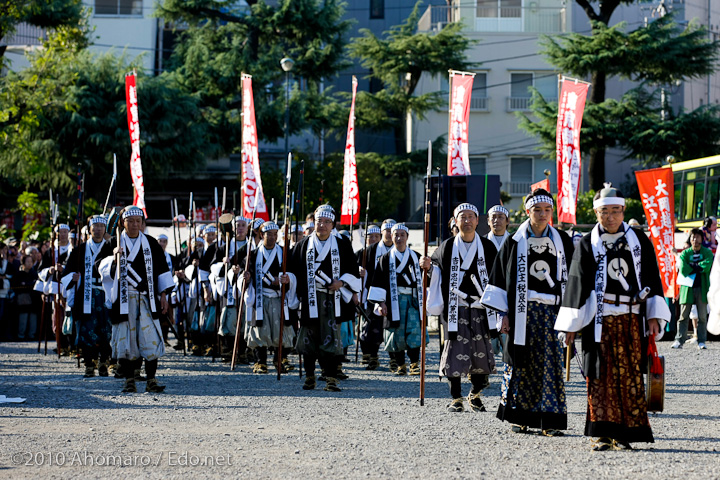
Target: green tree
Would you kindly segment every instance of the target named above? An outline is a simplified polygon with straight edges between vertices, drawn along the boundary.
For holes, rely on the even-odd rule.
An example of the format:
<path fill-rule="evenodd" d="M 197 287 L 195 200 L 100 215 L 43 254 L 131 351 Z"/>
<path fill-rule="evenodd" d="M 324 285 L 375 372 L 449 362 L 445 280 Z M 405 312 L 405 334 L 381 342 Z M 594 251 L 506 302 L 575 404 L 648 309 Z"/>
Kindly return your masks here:
<path fill-rule="evenodd" d="M 626 149 L 629 157 L 639 158 L 649 162 L 657 162 L 669 153 L 691 159 L 697 152 L 705 152 L 720 136 L 720 125 L 716 119 L 704 125 L 694 123 L 714 118 L 718 112 L 717 107 L 703 107 L 691 113 L 668 111 L 667 105 L 659 105 L 657 89 L 659 85 L 671 85 L 679 81 L 705 76 L 713 71 L 720 43 L 708 41 L 706 29 L 691 23 L 681 29 L 670 14 L 629 32 L 625 23 L 609 26 L 611 15 L 621 3 L 632 4 L 635 0 L 605 0 L 596 6 L 589 0 L 576 0 L 592 22 L 591 35 L 573 33 L 565 36 L 543 37 L 543 51 L 550 63 L 564 73 L 591 80 L 589 99 L 584 116 L 581 135 L 583 151 L 589 153 L 589 182 L 592 189 L 600 189 L 605 178 L 605 149 L 615 146 Z M 539 138 L 548 157 L 554 158 L 557 103 L 548 104 L 536 93 L 533 111 L 538 118 L 537 122 L 526 116 L 521 119 L 521 127 Z M 639 86 L 618 100 L 606 98 L 606 82 L 611 76 L 640 82 Z M 679 146 L 674 132 L 688 132 L 688 127 L 713 135 L 705 137 L 699 144 Z M 667 117 L 662 121 L 663 109 Z"/>
<path fill-rule="evenodd" d="M 397 155 L 405 154 L 406 150 L 404 133 L 407 113 L 411 112 L 418 120 L 423 120 L 428 112 L 437 111 L 447 106 L 447 101 L 438 91 L 415 96 L 415 91 L 423 73 L 431 75 L 447 75 L 448 69 L 467 70 L 477 65 L 467 61 L 465 51 L 476 42 L 462 35 L 463 23 L 447 23 L 439 33 L 417 33 L 420 1 L 403 24 L 394 26 L 385 34 L 385 38 L 379 38 L 367 29 L 360 30 L 362 37 L 354 39 L 350 46 L 350 53 L 360 60 L 362 66 L 370 70 L 368 78 L 380 80 L 384 88 L 376 93 L 359 92 L 357 98 L 357 128 L 378 131 L 393 130 Z"/>
<path fill-rule="evenodd" d="M 168 68 L 176 72 L 179 84 L 198 99 L 204 119 L 208 124 L 209 141 L 220 146 L 225 153 L 239 150 L 241 131 L 241 73 L 252 75 L 258 134 L 261 139 L 272 142 L 284 136 L 285 88 L 285 74 L 280 67 L 280 60 L 285 56 L 295 60 L 292 75 L 302 87 L 293 87 L 290 104 L 291 117 L 290 132 L 294 133 L 309 128 L 316 133 L 328 126 L 327 109 L 332 101 L 328 90 L 321 92 L 321 82 L 349 65 L 344 54 L 345 38 L 350 22 L 340 20 L 345 10 L 338 0 L 283 0 L 272 6 L 261 0 L 248 0 L 249 8 L 235 6 L 236 2 L 228 0 L 164 0 L 158 5 L 157 16 L 169 22 L 188 24 L 187 30 L 183 31 Z"/>
<path fill-rule="evenodd" d="M 79 24 L 83 16 L 82 0 L 0 0 L 0 39 L 7 38 L 14 34 L 19 23 L 26 23 L 34 26 L 53 29 L 62 26 Z M 0 60 L 4 54 L 4 49 L 0 49 Z"/>
<path fill-rule="evenodd" d="M 81 164 L 90 182 L 86 182 L 87 197 L 104 198 L 110 181 L 113 153 L 118 155 L 118 179 L 130 179 L 129 168 L 130 148 L 123 77 L 139 61 L 112 54 L 94 55 L 74 41 L 78 36 L 77 28 L 60 27 L 50 36 L 43 49 L 29 56 L 31 66 L 18 73 L 10 72 L 1 80 L 0 99 L 0 172 L 8 184 L 28 188 L 52 188 L 57 191 L 70 193 L 75 185 L 77 163 Z M 195 98 L 183 92 L 172 74 L 150 77 L 138 73 L 138 89 L 142 156 L 146 185 L 175 174 L 191 172 L 215 151 L 205 143 L 205 127 Z M 119 187 L 130 189 L 130 182 L 119 181 Z"/>

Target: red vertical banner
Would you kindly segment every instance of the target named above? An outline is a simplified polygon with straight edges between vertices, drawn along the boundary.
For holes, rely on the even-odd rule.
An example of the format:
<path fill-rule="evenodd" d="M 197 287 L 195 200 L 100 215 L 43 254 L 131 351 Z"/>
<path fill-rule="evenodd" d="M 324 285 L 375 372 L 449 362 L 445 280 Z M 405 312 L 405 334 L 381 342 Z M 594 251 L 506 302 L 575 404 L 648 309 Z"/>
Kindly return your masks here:
<path fill-rule="evenodd" d="M 652 242 L 654 246 L 664 290 L 664 297 L 675 298 L 677 276 L 675 255 L 673 254 L 674 240 L 674 221 L 675 217 L 674 206 L 673 174 L 671 168 L 657 168 L 635 172 L 638 185 Z"/>
<path fill-rule="evenodd" d="M 550 183 L 549 178 L 547 178 L 543 180 L 536 183 L 532 184 L 530 189 L 531 193 L 536 189 L 545 189 L 549 194 L 550 192 Z M 549 221 L 549 223 L 552 227 L 553 223 L 552 216 Z"/>
<path fill-rule="evenodd" d="M 135 72 L 125 75 L 125 86 L 127 113 L 129 133 L 131 142 L 131 148 L 130 171 L 134 188 L 134 193 L 133 204 L 141 208 L 144 212 L 146 219 L 147 214 L 144 197 L 144 183 L 142 166 L 140 152 L 140 144 L 139 115 Z"/>
<path fill-rule="evenodd" d="M 354 75 L 352 78 L 352 100 L 348 124 L 346 146 L 344 154 L 343 193 L 341 212 L 341 218 L 339 223 L 344 225 L 357 224 L 359 221 L 358 216 L 361 206 L 357 175 L 357 170 L 355 150 L 355 133 L 354 126 L 355 102 L 358 82 Z"/>
<path fill-rule="evenodd" d="M 558 186 L 558 222 L 577 224 L 576 217 L 577 199 L 579 191 L 581 164 L 580 141 L 580 132 L 587 93 L 590 85 L 565 79 L 563 80 L 559 103 L 556 135 Z"/>
<path fill-rule="evenodd" d="M 447 170 L 449 175 L 470 175 L 469 154 L 469 116 L 474 74 L 450 71 L 450 102 Z"/>
<path fill-rule="evenodd" d="M 243 112 L 242 157 L 242 184 L 241 189 L 242 197 L 241 201 L 243 210 L 243 216 L 251 218 L 257 201 L 256 217 L 268 221 L 269 217 L 263 191 L 259 162 L 257 131 L 252 86 L 252 76 L 242 73 Z"/>

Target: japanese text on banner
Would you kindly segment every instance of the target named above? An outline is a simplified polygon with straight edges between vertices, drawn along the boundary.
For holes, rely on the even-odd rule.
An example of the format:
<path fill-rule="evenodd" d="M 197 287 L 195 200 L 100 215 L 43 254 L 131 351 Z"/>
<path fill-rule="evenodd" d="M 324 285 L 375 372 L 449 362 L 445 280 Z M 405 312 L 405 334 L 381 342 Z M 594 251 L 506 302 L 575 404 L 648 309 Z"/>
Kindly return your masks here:
<path fill-rule="evenodd" d="M 448 141 L 448 163 L 447 167 L 448 175 L 470 175 L 469 154 L 469 119 L 470 105 L 474 76 L 470 74 L 464 75 L 451 73 L 450 78 L 451 89 L 449 130 Z"/>
<path fill-rule="evenodd" d="M 131 146 L 130 172 L 134 188 L 134 195 L 133 204 L 141 208 L 147 219 L 147 214 L 144 197 L 144 183 L 142 166 L 140 152 L 140 141 L 139 118 L 138 104 L 136 82 L 136 77 L 134 73 L 125 76 L 126 101 L 128 124 Z"/>
<path fill-rule="evenodd" d="M 242 106 L 243 110 L 242 159 L 242 200 L 243 216 L 251 218 L 257 200 L 256 217 L 269 221 L 269 217 L 264 197 L 259 162 L 258 143 L 251 75 L 242 74 L 242 87 L 243 97 Z"/>
<path fill-rule="evenodd" d="M 352 100 L 348 124 L 346 146 L 344 156 L 343 193 L 341 212 L 341 224 L 348 225 L 357 223 L 360 209 L 360 196 L 358 184 L 356 159 L 355 150 L 355 133 L 354 126 L 355 102 L 358 82 L 354 75 L 352 78 Z"/>

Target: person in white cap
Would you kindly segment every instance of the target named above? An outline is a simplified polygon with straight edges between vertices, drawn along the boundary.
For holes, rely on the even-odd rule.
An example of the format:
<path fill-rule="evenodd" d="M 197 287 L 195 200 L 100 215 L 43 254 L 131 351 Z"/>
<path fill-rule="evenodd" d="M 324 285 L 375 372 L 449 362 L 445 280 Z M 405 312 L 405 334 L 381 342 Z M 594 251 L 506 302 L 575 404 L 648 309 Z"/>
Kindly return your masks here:
<path fill-rule="evenodd" d="M 480 302 L 490 309 L 501 312 L 500 333 L 507 334 L 507 342 L 503 351 L 505 368 L 497 417 L 512 424 L 512 432 L 527 433 L 530 428 L 538 428 L 544 436 L 560 436 L 567 427 L 567 408 L 563 376 L 563 346 L 554 329 L 555 321 L 568 281 L 568 272 L 574 248 L 569 235 L 550 226 L 554 205 L 553 197 L 545 189 L 537 189 L 525 198 L 525 207 L 529 219 L 522 223 L 513 236 L 505 241 L 499 252 L 490 275 L 489 283 Z"/>
<path fill-rule="evenodd" d="M 133 393 L 137 391 L 135 383 L 135 370 L 139 368 L 144 358 L 147 377 L 146 392 L 159 393 L 166 387 L 159 384 L 156 378 L 158 359 L 166 353 L 159 321 L 160 314 L 168 311 L 167 295 L 174 287 L 173 278 L 164 257 L 162 249 L 154 238 L 146 235 L 141 231 L 144 220 L 144 211 L 135 205 L 124 209 L 121 216 L 124 231 L 110 242 L 104 245 L 99 255 L 99 271 L 102 277 L 107 301 L 111 304 L 110 317 L 113 325 L 111 345 L 125 378 L 124 392 Z"/>
<path fill-rule="evenodd" d="M 283 250 L 277 243 L 279 226 L 273 222 L 264 222 L 261 228 L 263 243 L 250 254 L 248 271 L 243 274 L 248 285 L 245 297 L 246 313 L 248 326 L 247 345 L 255 350 L 256 363 L 253 368 L 253 373 L 268 374 L 267 362 L 268 348 L 275 348 L 274 367 L 284 372 L 288 371 L 289 362 L 286 355 L 293 346 L 294 331 L 290 322 L 289 307 L 297 308 L 297 301 L 295 295 L 296 280 L 292 273 L 282 274 Z M 281 305 L 281 283 L 286 286 L 285 306 Z M 283 358 L 278 358 L 277 350 L 282 332 Z M 281 325 L 281 308 L 285 308 L 285 324 Z M 234 273 L 239 274 L 244 266 L 234 265 Z"/>
<path fill-rule="evenodd" d="M 315 362 L 319 361 L 326 383 L 325 391 L 340 391 L 336 376 L 338 369 L 337 358 L 343 354 L 341 335 L 337 323 L 343 320 L 342 303 L 353 302 L 353 294 L 361 291 L 361 283 L 358 274 L 358 266 L 350 243 L 331 234 L 335 224 L 335 213 L 333 209 L 322 206 L 315 210 L 315 230 L 313 234 L 302 239 L 293 251 L 290 270 L 297 279 L 297 295 L 301 305 L 300 329 L 298 333 L 296 347 L 297 351 L 304 356 L 306 379 L 302 389 L 314 389 L 316 385 L 315 372 Z"/>
<path fill-rule="evenodd" d="M 55 243 L 45 253 L 39 268 L 38 275 L 39 279 L 34 286 L 35 290 L 43 293 L 43 301 L 50 303 L 51 307 L 47 309 L 50 313 L 50 318 L 56 318 L 56 314 L 55 310 L 57 303 L 53 301 L 55 295 L 60 295 L 59 304 L 63 313 L 58 315 L 65 318 L 66 305 L 62 293 L 59 288 L 55 273 L 60 277 L 72 251 L 73 247 L 69 238 L 70 229 L 67 224 L 59 224 L 55 226 L 56 238 Z M 69 336 L 60 334 L 60 340 L 61 344 L 56 347 L 60 350 L 61 355 L 66 356 L 70 354 L 70 349 L 73 342 Z M 51 322 L 53 334 L 59 327 L 55 321 Z"/>
<path fill-rule="evenodd" d="M 464 412 L 461 378 L 468 376 L 472 386 L 467 398 L 469 408 L 475 412 L 487 411 L 482 399 L 482 392 L 489 384 L 489 375 L 495 372 L 495 361 L 490 342 L 491 336 L 495 336 L 496 320 L 480 305 L 479 300 L 488 283 L 489 269 L 495 259 L 496 251 L 491 241 L 477 234 L 476 229 L 479 223 L 479 211 L 472 203 L 462 203 L 455 208 L 454 215 L 460 232 L 456 235 L 444 241 L 432 256 L 432 265 L 428 256 L 422 259 L 423 269 L 429 271 L 431 279 L 427 302 L 428 314 L 440 316 L 445 339 L 440 364 L 440 375 L 448 377 L 452 402 L 446 407 L 449 412 Z"/>
<path fill-rule="evenodd" d="M 660 338 L 666 323 L 670 318 L 670 311 L 666 303 L 653 245 L 642 231 L 636 231 L 624 222 L 625 200 L 621 192 L 609 184 L 595 194 L 593 206 L 598 222 L 590 233 L 581 240 L 570 269 L 568 285 L 554 329 L 566 333 L 567 344 L 574 345 L 575 332 L 582 332 L 582 356 L 583 370 L 587 383 L 588 406 L 584 434 L 596 438 L 592 443 L 592 450 L 627 450 L 633 442 L 654 442 L 647 412 L 647 405 L 643 373 L 648 367 L 647 351 L 650 336 Z"/>
<path fill-rule="evenodd" d="M 500 205 L 495 205 L 488 210 L 488 226 L 490 227 L 490 231 L 486 236 L 495 246 L 498 252 L 505 240 L 511 236 L 507 230 L 509 225 L 509 211 L 504 207 Z"/>
<path fill-rule="evenodd" d="M 379 359 L 378 354 L 379 348 L 383 341 L 383 324 L 382 317 L 375 314 L 367 308 L 367 294 L 370 287 L 370 283 L 379 259 L 375 254 L 378 242 L 382 240 L 382 233 L 380 228 L 375 225 L 369 225 L 367 229 L 368 246 L 363 248 L 356 252 L 356 259 L 360 267 L 359 271 L 363 287 L 361 294 L 361 298 L 370 321 L 362 319 L 362 323 L 359 337 L 360 347 L 363 353 L 362 363 L 367 365 L 366 370 L 376 370 L 379 366 Z M 365 256 L 365 270 L 363 270 L 362 263 L 363 256 Z"/>
<path fill-rule="evenodd" d="M 374 304 L 373 312 L 384 319 L 384 335 L 385 349 L 398 365 L 394 373 L 398 375 L 417 375 L 421 373 L 420 364 L 421 330 L 420 308 L 423 296 L 422 279 L 419 266 L 419 254 L 407 247 L 409 228 L 404 223 L 397 223 L 391 228 L 393 247 L 381 257 L 370 282 L 371 286 L 368 295 L 368 301 Z M 405 361 L 406 351 L 410 362 L 409 373 Z"/>
<path fill-rule="evenodd" d="M 97 260 L 103 246 L 107 243 L 104 238 L 106 231 L 107 219 L 101 215 L 93 215 L 89 220 L 90 239 L 73 250 L 63 272 L 62 282 L 68 294 L 68 305 L 72 308 L 73 318 L 77 328 L 78 345 L 83 355 L 85 367 L 85 377 L 94 377 L 96 368 L 99 375 L 104 377 L 108 376 L 108 362 L 111 352 L 111 327 L 108 310 L 105 305 L 105 293 L 102 287 L 101 277 L 97 267 Z"/>

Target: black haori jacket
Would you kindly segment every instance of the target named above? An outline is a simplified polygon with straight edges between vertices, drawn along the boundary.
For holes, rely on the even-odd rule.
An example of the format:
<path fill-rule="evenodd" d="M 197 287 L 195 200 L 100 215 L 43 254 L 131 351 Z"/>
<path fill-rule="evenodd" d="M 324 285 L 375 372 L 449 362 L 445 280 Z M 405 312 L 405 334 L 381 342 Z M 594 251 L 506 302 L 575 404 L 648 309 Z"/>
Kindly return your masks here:
<path fill-rule="evenodd" d="M 495 260 L 492 270 L 489 275 L 489 284 L 505 291 L 507 296 L 508 312 L 507 311 L 510 327 L 510 333 L 507 337 L 507 341 L 503 353 L 503 362 L 513 366 L 523 366 L 527 355 L 527 348 L 523 345 L 515 345 L 514 341 L 516 301 L 517 289 L 517 252 L 518 242 L 511 237 L 505 240 Z M 574 248 L 571 238 L 563 231 L 558 230 L 563 246 L 566 258 L 568 273 L 572 263 Z M 560 282 L 555 279 L 554 295 L 561 295 L 561 290 Z"/>
<path fill-rule="evenodd" d="M 301 304 L 300 324 L 306 326 L 313 326 L 319 319 L 310 317 L 307 299 L 308 293 L 308 277 L 306 259 L 309 239 L 315 234 L 302 238 L 293 248 L 292 253 L 288 252 L 288 271 L 292 272 L 297 278 L 297 287 L 296 291 L 297 297 Z M 336 236 L 340 263 L 340 279 L 346 282 L 351 290 L 357 294 L 360 290 L 359 268 L 350 241 L 340 236 Z M 340 301 L 341 307 L 340 315 L 336 315 L 336 322 L 340 323 L 352 320 L 355 316 L 355 310 L 353 305 L 345 302 L 341 297 Z M 332 278 L 331 255 L 329 252 L 319 267 L 328 277 Z"/>
<path fill-rule="evenodd" d="M 149 245 L 151 253 L 155 299 L 156 308 L 152 315 L 153 319 L 159 319 L 161 313 L 160 300 L 161 294 L 164 292 L 169 294 L 175 286 L 172 273 L 168 267 L 163 250 L 153 236 L 145 235 Z M 115 271 L 117 267 L 113 252 L 117 245 L 117 237 L 113 237 L 110 242 L 106 243 L 96 258 L 96 267 L 103 273 L 103 268 L 99 265 L 108 257 L 112 258 L 109 272 L 114 280 L 116 276 Z M 142 248 L 132 262 L 128 262 L 128 267 L 132 267 L 142 280 L 142 284 L 147 290 L 147 276 Z M 120 315 L 120 304 L 119 295 L 112 304 L 110 311 L 111 323 L 117 324 L 128 320 L 128 315 Z M 106 288 L 106 302 L 111 301 Z M 106 284 L 107 279 L 104 275 L 102 283 Z"/>
<path fill-rule="evenodd" d="M 653 244 L 643 231 L 635 230 L 641 249 L 641 265 L 640 280 L 642 285 L 638 286 L 632 261 L 627 262 L 630 270 L 626 276 L 631 288 L 630 295 L 634 296 L 640 288 L 649 287 L 650 291 L 646 303 L 640 306 L 640 321 L 632 327 L 639 330 L 642 346 L 640 366 L 644 374 L 647 369 L 647 356 L 648 338 L 645 334 L 648 329 L 646 312 L 655 315 L 655 311 L 665 310 L 659 302 L 665 303 L 664 295 Z M 581 240 L 575 253 L 569 273 L 569 281 L 556 327 L 564 329 L 575 330 L 567 325 L 568 321 L 564 321 L 566 312 L 574 317 L 583 316 L 579 313 L 589 307 L 588 303 L 596 301 L 595 295 L 590 296 L 595 290 L 596 275 L 598 268 L 593 252 L 590 233 Z M 595 340 L 595 323 L 594 316 L 591 321 L 581 329 L 582 338 L 583 370 L 587 378 L 598 378 L 600 374 L 600 343 Z"/>

